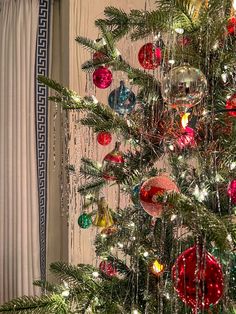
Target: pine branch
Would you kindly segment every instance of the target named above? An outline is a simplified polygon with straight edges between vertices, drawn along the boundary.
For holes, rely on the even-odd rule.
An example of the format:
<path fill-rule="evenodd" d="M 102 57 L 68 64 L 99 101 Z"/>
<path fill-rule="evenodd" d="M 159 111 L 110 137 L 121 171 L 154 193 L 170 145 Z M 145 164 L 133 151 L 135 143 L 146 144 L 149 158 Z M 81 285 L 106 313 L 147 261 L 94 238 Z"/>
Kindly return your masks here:
<path fill-rule="evenodd" d="M 57 294 L 62 292 L 63 289 L 62 289 L 60 285 L 53 284 L 47 281 L 38 280 L 33 282 L 34 285 L 39 287 L 42 288 L 43 291 L 52 292 L 57 293 Z"/>
<path fill-rule="evenodd" d="M 81 45 L 85 48 L 92 52 L 94 52 L 99 51 L 100 47 L 100 45 L 94 41 L 85 37 L 79 36 L 74 39 Z"/>
<path fill-rule="evenodd" d="M 87 179 L 94 178 L 101 178 L 102 176 L 102 171 L 101 164 L 98 163 L 88 158 L 82 158 L 81 160 L 82 164 L 80 168 L 80 173 L 82 173 Z"/>
<path fill-rule="evenodd" d="M 91 182 L 89 182 L 85 184 L 80 186 L 77 191 L 82 195 L 86 195 L 90 193 L 95 193 L 102 189 L 107 183 L 108 182 L 104 179 L 97 180 L 99 179 L 96 180 Z"/>
<path fill-rule="evenodd" d="M 4 305 L 0 306 L 0 313 L 7 312 L 17 312 L 22 314 L 27 313 L 38 313 L 36 314 L 43 313 L 41 314 L 49 313 L 54 314 L 52 313 L 59 314 L 68 314 L 68 307 L 66 303 L 64 298 L 62 296 L 55 294 L 50 295 L 52 296 L 32 297 L 27 297 L 27 296 L 15 299 L 4 304 Z"/>
<path fill-rule="evenodd" d="M 230 244 L 228 240 L 228 231 L 225 224 L 219 219 L 217 215 L 211 212 L 207 209 L 200 203 L 194 203 L 188 198 L 181 194 L 172 194 L 167 197 L 169 205 L 170 203 L 173 207 L 169 207 L 166 213 L 169 217 L 174 214 L 181 216 L 183 220 L 183 224 L 187 226 L 189 230 L 193 231 L 193 234 L 198 236 L 202 238 L 206 237 L 208 242 L 215 241 L 217 247 L 222 248 L 229 248 Z"/>
<path fill-rule="evenodd" d="M 104 13 L 106 17 L 106 19 L 100 20 L 102 19 L 98 19 L 95 23 L 97 26 L 104 22 L 108 27 L 112 25 L 112 33 L 116 41 L 126 35 L 129 31 L 129 18 L 128 14 L 121 9 L 116 8 L 111 6 L 105 8 Z"/>

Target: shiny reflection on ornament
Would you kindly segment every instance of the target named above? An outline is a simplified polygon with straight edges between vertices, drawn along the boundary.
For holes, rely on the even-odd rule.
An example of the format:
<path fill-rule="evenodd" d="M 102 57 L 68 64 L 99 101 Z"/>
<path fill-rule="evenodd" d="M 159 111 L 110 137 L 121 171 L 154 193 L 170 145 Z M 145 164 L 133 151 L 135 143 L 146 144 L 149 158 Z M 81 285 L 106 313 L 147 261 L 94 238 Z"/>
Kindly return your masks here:
<path fill-rule="evenodd" d="M 202 100 L 205 95 L 207 87 L 207 81 L 205 76 L 200 70 L 190 66 L 191 65 L 183 65 L 172 68 L 164 79 L 162 85 L 162 95 L 164 100 L 167 104 L 173 108 L 181 107 L 185 108 L 189 108 L 194 106 L 198 104 Z"/>

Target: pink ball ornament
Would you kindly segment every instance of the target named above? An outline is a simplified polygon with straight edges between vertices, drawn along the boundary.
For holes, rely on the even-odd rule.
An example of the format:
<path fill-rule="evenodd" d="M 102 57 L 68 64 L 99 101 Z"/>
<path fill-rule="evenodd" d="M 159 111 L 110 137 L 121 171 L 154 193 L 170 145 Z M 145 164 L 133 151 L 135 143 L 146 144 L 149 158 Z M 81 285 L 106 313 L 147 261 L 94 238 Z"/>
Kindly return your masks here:
<path fill-rule="evenodd" d="M 182 150 L 183 149 L 189 147 L 195 147 L 196 145 L 195 136 L 195 132 L 192 128 L 188 127 L 187 126 L 184 130 L 183 134 L 177 139 L 176 144 L 178 148 Z"/>
<path fill-rule="evenodd" d="M 103 260 L 105 261 L 102 261 L 99 265 L 99 267 L 100 271 L 107 275 L 109 277 L 113 277 L 117 275 L 118 273 L 116 269 L 115 265 L 112 265 L 114 264 L 110 262 Z"/>
<path fill-rule="evenodd" d="M 104 131 L 102 131 L 98 133 L 97 136 L 97 142 L 101 145 L 105 146 L 111 143 L 112 139 L 112 135 L 108 132 Z"/>
<path fill-rule="evenodd" d="M 110 86 L 112 82 L 112 73 L 107 67 L 101 66 L 100 65 L 93 73 L 93 82 L 97 88 L 104 89 Z"/>
<path fill-rule="evenodd" d="M 153 43 L 148 43 L 144 45 L 143 45 L 139 51 L 138 56 L 138 58 L 139 62 L 144 69 L 154 69 L 158 67 L 160 65 L 162 57 L 162 53 L 160 47 L 156 47 Z"/>
<path fill-rule="evenodd" d="M 165 192 L 166 193 L 175 192 L 179 193 L 179 190 L 175 183 L 169 178 L 167 176 L 161 175 L 163 176 L 159 176 L 153 177 L 144 182 L 141 187 L 139 192 L 140 202 L 144 210 L 150 215 L 154 217 L 160 217 L 163 211 L 163 203 L 158 202 L 158 197 L 163 196 Z"/>
<path fill-rule="evenodd" d="M 224 286 L 222 269 L 219 263 L 211 254 L 204 250 L 203 250 L 201 246 L 193 246 L 182 253 L 177 259 L 172 269 L 172 276 L 175 289 L 181 300 L 192 308 L 194 313 L 198 313 L 199 310 L 208 309 L 212 305 L 217 304 L 223 295 Z"/>
<path fill-rule="evenodd" d="M 229 184 L 227 189 L 227 193 L 231 200 L 232 204 L 234 204 L 235 206 L 236 202 L 236 179 L 232 180 Z"/>

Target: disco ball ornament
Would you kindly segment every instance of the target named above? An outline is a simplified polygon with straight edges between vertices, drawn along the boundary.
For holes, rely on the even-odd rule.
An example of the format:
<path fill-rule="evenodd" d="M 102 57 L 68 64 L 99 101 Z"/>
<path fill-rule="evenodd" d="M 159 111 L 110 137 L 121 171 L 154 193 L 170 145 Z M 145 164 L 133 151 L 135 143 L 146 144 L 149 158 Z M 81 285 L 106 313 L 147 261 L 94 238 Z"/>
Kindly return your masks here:
<path fill-rule="evenodd" d="M 163 211 L 163 202 L 159 202 L 161 201 L 158 199 L 166 193 L 175 192 L 179 193 L 179 190 L 175 183 L 169 178 L 169 177 L 161 175 L 163 176 L 159 176 L 153 177 L 144 182 L 141 187 L 139 192 L 140 202 L 143 208 L 147 213 L 153 217 L 160 217 Z"/>
<path fill-rule="evenodd" d="M 230 198 L 233 205 L 236 205 L 236 179 L 232 180 L 229 184 L 227 189 L 227 193 L 229 197 Z"/>
<path fill-rule="evenodd" d="M 102 131 L 98 133 L 97 136 L 97 142 L 101 145 L 105 146 L 111 143 L 112 139 L 112 137 L 111 133 L 104 131 Z"/>
<path fill-rule="evenodd" d="M 236 17 L 234 16 L 232 17 L 228 20 L 227 26 L 227 30 L 229 35 L 236 35 Z"/>
<path fill-rule="evenodd" d="M 112 73 L 107 67 L 101 66 L 100 65 L 93 73 L 93 82 L 97 88 L 104 89 L 110 86 L 112 82 Z"/>
<path fill-rule="evenodd" d="M 138 56 L 138 58 L 139 62 L 144 69 L 153 69 L 157 68 L 160 64 L 161 63 L 162 55 L 161 48 L 156 46 L 152 43 L 148 43 L 144 45 L 143 45 L 139 51 Z"/>
<path fill-rule="evenodd" d="M 182 301 L 194 309 L 194 313 L 199 310 L 208 309 L 212 305 L 217 304 L 223 295 L 224 284 L 222 268 L 220 264 L 213 255 L 206 251 L 200 246 L 195 245 L 182 253 L 177 259 L 172 269 L 172 273 L 173 283 L 178 295 Z"/>
<path fill-rule="evenodd" d="M 128 114 L 133 110 L 135 106 L 136 98 L 135 94 L 128 88 L 125 86 L 124 81 L 120 81 L 120 87 L 116 89 L 115 89 L 109 94 L 108 101 L 109 106 L 116 112 L 121 115 Z"/>
<path fill-rule="evenodd" d="M 89 228 L 92 224 L 92 219 L 91 215 L 87 214 L 88 213 L 84 213 L 80 215 L 78 219 L 78 224 L 81 228 L 85 229 Z"/>
<path fill-rule="evenodd" d="M 227 98 L 225 109 L 230 110 L 234 109 L 235 111 L 230 111 L 226 112 L 228 113 L 228 115 L 235 117 L 236 117 L 236 97 L 236 93 L 234 94 L 228 99 Z"/>
<path fill-rule="evenodd" d="M 114 264 L 105 260 L 103 261 L 99 264 L 99 268 L 101 272 L 102 272 L 109 277 L 115 277 L 118 273 L 116 268 Z"/>
<path fill-rule="evenodd" d="M 123 153 L 119 150 L 121 142 L 116 142 L 115 148 L 109 153 L 105 156 L 103 160 L 102 167 L 103 178 L 107 179 L 108 180 L 116 180 L 117 178 L 116 174 L 119 170 L 124 164 L 124 162 Z"/>
<path fill-rule="evenodd" d="M 188 108 L 192 107 L 196 105 L 201 101 L 204 96 L 206 92 L 207 86 L 207 81 L 205 76 L 200 70 L 185 64 L 185 65 L 175 67 L 169 71 L 167 75 L 164 79 L 162 85 L 162 95 L 164 100 L 170 107 L 175 108 Z"/>

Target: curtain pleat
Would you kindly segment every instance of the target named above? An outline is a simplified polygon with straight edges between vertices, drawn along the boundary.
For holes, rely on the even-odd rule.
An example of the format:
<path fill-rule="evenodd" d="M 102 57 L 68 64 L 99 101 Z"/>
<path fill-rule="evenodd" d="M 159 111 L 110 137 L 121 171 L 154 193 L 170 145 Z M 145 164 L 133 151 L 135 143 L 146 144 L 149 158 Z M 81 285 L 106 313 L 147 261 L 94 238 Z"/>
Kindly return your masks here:
<path fill-rule="evenodd" d="M 35 84 L 35 55 L 39 4 L 37 0 L 0 0 L 0 299 L 1 303 L 16 296 L 34 294 L 33 280 L 40 278 L 39 254 L 39 232 L 37 178 L 35 133 L 35 108 L 34 104 Z"/>

